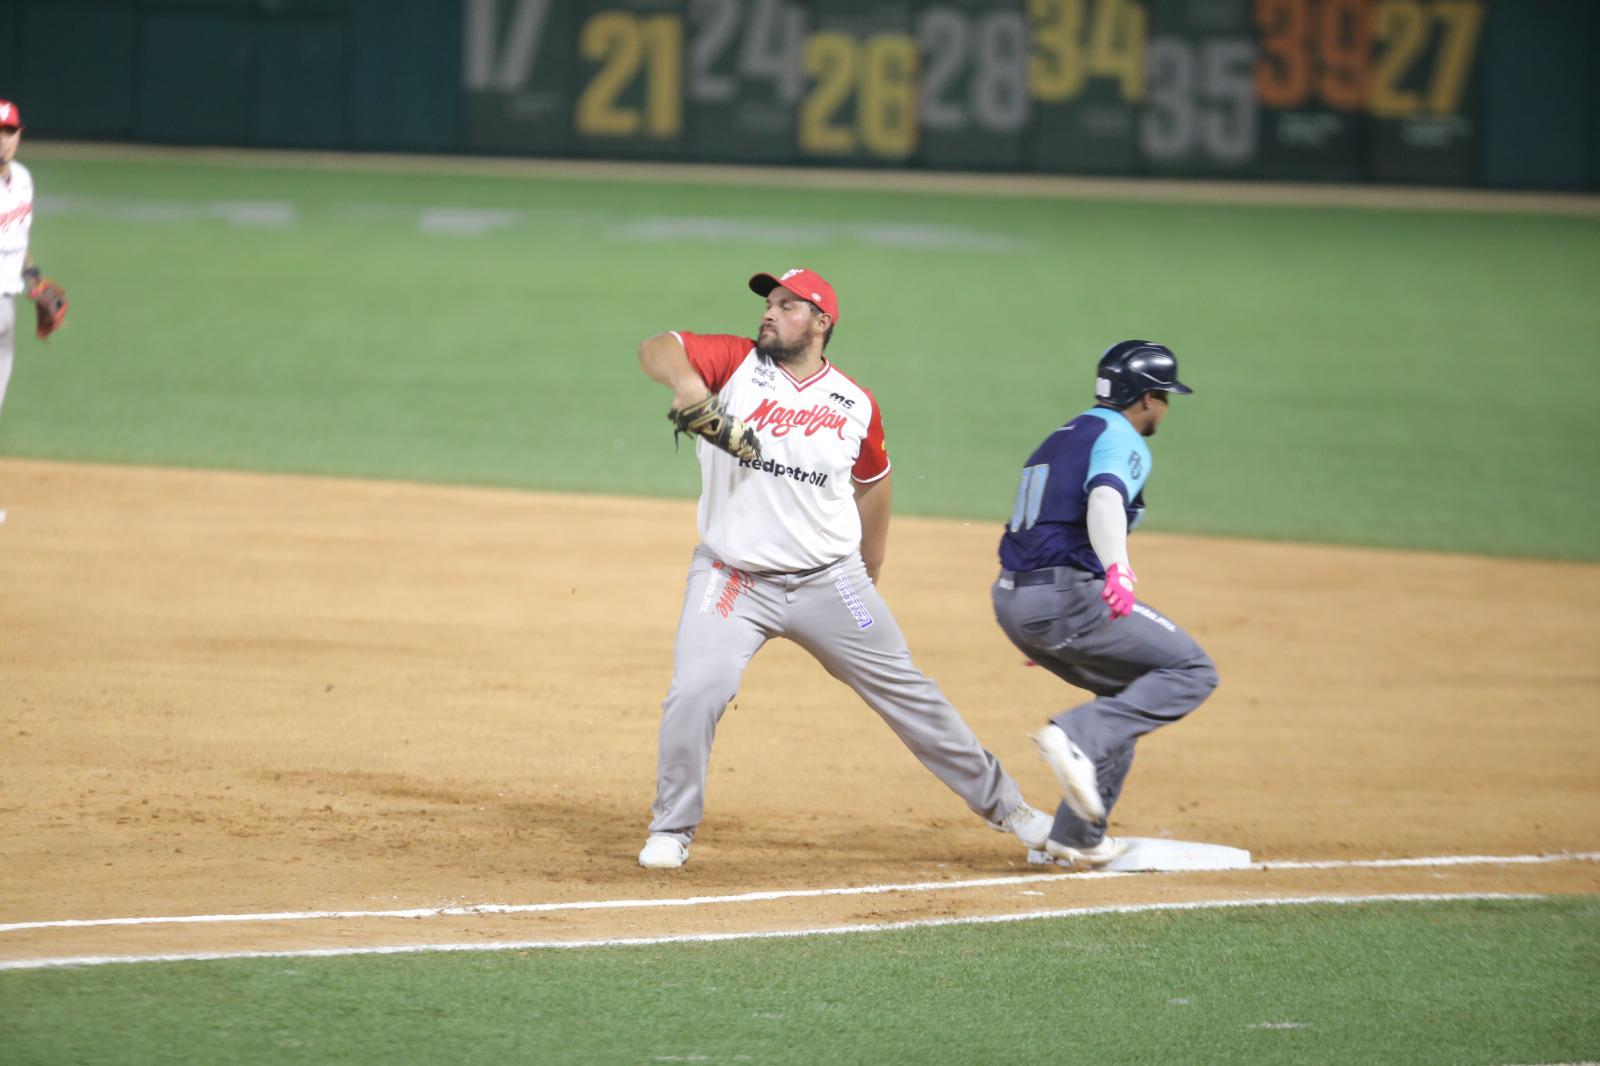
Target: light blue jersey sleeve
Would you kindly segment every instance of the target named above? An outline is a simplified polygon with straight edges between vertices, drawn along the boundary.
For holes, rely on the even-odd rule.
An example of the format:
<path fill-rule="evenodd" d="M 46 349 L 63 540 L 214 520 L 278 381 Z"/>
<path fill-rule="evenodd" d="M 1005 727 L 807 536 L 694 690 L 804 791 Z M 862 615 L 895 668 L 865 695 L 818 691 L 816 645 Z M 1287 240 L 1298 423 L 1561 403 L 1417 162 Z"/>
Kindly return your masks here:
<path fill-rule="evenodd" d="M 1084 490 L 1086 494 L 1098 484 L 1112 484 L 1123 492 L 1125 504 L 1137 497 L 1148 479 L 1151 467 L 1151 455 L 1145 440 L 1119 412 L 1106 409 L 1096 409 L 1090 413 L 1106 422 L 1106 428 L 1095 441 L 1085 475 Z"/>

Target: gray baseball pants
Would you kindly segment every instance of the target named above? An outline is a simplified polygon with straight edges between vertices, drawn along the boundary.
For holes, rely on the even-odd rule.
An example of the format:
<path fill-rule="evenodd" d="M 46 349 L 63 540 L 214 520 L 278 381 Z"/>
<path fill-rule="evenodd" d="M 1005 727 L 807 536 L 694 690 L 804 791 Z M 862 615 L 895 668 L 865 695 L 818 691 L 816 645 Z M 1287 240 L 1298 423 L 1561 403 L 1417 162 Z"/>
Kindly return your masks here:
<path fill-rule="evenodd" d="M 1010 640 L 1040 666 L 1073 685 L 1096 694 L 1095 700 L 1051 717 L 1095 764 L 1101 794 L 1108 814 L 1117 801 L 1132 764 L 1137 738 L 1182 718 L 1205 700 L 1219 683 L 1213 661 L 1185 631 L 1139 600 L 1130 614 L 1114 621 L 1100 595 L 1104 579 L 1074 568 L 1060 567 L 1018 574 L 1003 570 L 991 590 L 997 621 Z M 1106 826 L 1081 819 L 1062 803 L 1058 807 L 1050 838 L 1069 847 L 1086 848 L 1100 843 Z"/>
<path fill-rule="evenodd" d="M 13 364 L 15 341 L 15 308 L 13 296 L 0 294 L 0 406 L 3 406 L 5 396 Z"/>
<path fill-rule="evenodd" d="M 745 666 L 771 637 L 788 637 L 815 657 L 828 672 L 854 690 L 884 720 L 913 754 L 982 818 L 997 823 L 1024 801 L 1019 788 L 940 691 L 914 664 L 897 622 L 869 579 L 859 553 L 806 574 L 754 574 L 726 567 L 702 545 L 693 554 L 676 641 L 673 678 L 660 723 L 657 790 L 649 832 L 674 834 L 687 844 L 702 819 L 707 772 L 716 726 L 738 689 Z"/>

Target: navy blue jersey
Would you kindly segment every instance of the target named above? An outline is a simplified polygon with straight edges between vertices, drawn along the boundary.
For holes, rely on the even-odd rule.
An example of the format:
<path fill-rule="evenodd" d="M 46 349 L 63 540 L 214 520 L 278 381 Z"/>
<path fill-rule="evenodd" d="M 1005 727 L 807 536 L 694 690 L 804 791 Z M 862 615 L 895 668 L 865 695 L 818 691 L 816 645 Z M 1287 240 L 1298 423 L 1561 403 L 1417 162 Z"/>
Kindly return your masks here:
<path fill-rule="evenodd" d="M 1089 540 L 1086 523 L 1087 497 L 1096 486 L 1109 485 L 1122 495 L 1130 530 L 1136 526 L 1143 510 L 1142 492 L 1151 468 L 1151 455 L 1144 439 L 1121 412 L 1097 406 L 1057 429 L 1033 452 L 1023 470 L 1011 519 L 1000 543 L 1000 561 L 1005 570 L 1021 571 L 1068 565 L 1101 576 L 1105 571 Z"/>

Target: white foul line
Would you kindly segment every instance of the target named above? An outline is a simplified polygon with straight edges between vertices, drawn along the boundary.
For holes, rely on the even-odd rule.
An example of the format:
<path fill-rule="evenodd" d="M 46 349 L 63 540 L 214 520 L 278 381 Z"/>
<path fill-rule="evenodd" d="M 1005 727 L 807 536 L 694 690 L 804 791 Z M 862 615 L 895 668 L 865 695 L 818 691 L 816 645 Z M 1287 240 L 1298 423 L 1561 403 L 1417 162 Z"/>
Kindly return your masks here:
<path fill-rule="evenodd" d="M 1600 861 L 1600 851 L 1511 856 L 1450 856 L 1377 860 L 1281 861 L 1256 864 L 1254 868 L 1268 870 L 1332 869 L 1357 867 L 1373 869 L 1407 867 L 1474 865 L 1510 865 L 1576 861 Z"/>
<path fill-rule="evenodd" d="M 1022 885 L 1070 879 L 1098 879 L 1134 876 L 1128 873 L 1097 871 L 1074 873 L 1056 872 L 970 880 L 875 885 L 820 889 L 775 890 L 729 895 L 658 899 L 628 899 L 526 904 L 484 904 L 392 910 L 351 910 L 75 919 L 0 924 L 0 933 L 52 928 L 320 920 L 452 917 L 593 910 L 706 906 L 807 898 L 957 890 Z M 1600 852 L 1565 852 L 1516 856 L 1450 856 L 1373 860 L 1287 861 L 1257 863 L 1246 869 L 1273 870 L 1421 867 L 1534 864 L 1600 860 Z"/>
<path fill-rule="evenodd" d="M 1464 893 L 1460 894 L 1398 894 L 1351 896 L 1327 896 L 1110 905 L 988 916 L 966 916 L 790 930 L 757 931 L 564 941 L 520 941 L 398 945 L 274 951 L 210 952 L 137 956 L 83 956 L 0 961 L 0 971 L 150 962 L 178 962 L 276 958 L 317 958 L 346 956 L 651 946 L 684 943 L 705 943 L 760 939 L 778 939 L 894 931 L 966 925 L 982 925 L 1103 915 L 1324 904 L 1337 905 L 1401 902 L 1537 901 L 1549 898 L 1539 894 Z"/>

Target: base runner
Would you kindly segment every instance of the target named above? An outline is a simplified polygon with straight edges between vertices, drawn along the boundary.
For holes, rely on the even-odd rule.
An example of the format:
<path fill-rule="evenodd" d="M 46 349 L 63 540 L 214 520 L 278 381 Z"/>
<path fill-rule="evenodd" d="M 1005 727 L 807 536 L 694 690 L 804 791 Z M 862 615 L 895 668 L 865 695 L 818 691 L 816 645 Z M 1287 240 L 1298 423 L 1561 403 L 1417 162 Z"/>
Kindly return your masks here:
<path fill-rule="evenodd" d="M 999 552 L 1002 569 L 992 591 L 997 621 L 1010 640 L 1037 664 L 1098 698 L 1053 717 L 1033 738 L 1059 780 L 1063 795 L 1045 851 L 1060 865 L 1093 868 L 1113 861 L 1125 848 L 1106 833 L 1106 821 L 1131 767 L 1136 739 L 1189 713 L 1209 696 L 1219 681 L 1211 659 L 1186 632 L 1133 594 L 1135 578 L 1128 556 L 1127 535 L 1143 515 L 1143 489 L 1152 468 L 1146 438 L 1153 436 L 1168 410 L 1168 396 L 1193 391 L 1178 380 L 1175 355 L 1163 345 L 1133 339 L 1111 346 L 1099 360 L 1094 407 L 1054 431 L 1028 458 Z"/>
<path fill-rule="evenodd" d="M 910 750 L 978 815 L 1034 849 L 1043 847 L 1052 819 L 1024 802 L 1018 787 L 930 679 L 915 666 L 895 620 L 875 585 L 885 555 L 890 508 L 890 467 L 879 409 L 872 395 L 836 368 L 823 354 L 839 318 L 839 302 L 828 283 L 811 270 L 795 269 L 782 275 L 756 274 L 748 286 L 767 301 L 756 338 L 674 332 L 655 335 L 642 342 L 638 355 L 645 374 L 674 391 L 671 418 L 680 431 L 694 435 L 703 479 L 698 511 L 699 545 L 692 556 L 675 646 L 674 673 L 660 723 L 656 798 L 640 864 L 648 868 L 681 868 L 702 816 L 708 765 L 717 723 L 737 691 L 746 665 L 769 639 L 787 636 L 806 650 L 877 712 Z"/>

